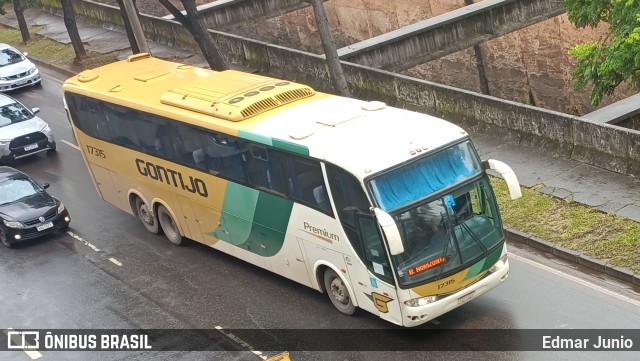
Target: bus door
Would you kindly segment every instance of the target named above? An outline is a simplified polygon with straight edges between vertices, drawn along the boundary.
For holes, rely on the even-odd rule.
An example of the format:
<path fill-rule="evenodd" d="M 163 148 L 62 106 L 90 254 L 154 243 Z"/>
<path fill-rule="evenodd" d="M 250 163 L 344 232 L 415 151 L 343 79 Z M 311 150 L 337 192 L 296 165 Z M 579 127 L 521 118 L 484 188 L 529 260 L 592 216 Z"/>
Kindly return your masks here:
<path fill-rule="evenodd" d="M 362 264 L 356 260 L 352 260 L 347 263 L 352 282 L 360 292 L 356 291 L 358 303 L 361 307 L 377 314 L 382 318 L 397 324 L 402 324 L 400 308 L 393 276 L 388 256 L 382 240 L 378 225 L 373 216 L 359 212 L 356 217 L 358 238 L 359 246 Z M 362 267 L 363 262 L 366 268 Z"/>

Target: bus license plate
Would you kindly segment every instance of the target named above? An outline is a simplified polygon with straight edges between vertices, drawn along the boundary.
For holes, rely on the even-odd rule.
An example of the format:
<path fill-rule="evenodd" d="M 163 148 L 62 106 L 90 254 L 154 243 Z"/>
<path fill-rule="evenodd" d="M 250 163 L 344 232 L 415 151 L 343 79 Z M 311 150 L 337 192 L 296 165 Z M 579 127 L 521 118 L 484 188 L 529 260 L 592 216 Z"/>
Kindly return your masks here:
<path fill-rule="evenodd" d="M 465 303 L 466 303 L 474 298 L 475 291 L 472 292 L 466 295 L 459 298 L 458 300 L 458 304 L 461 305 Z"/>
<path fill-rule="evenodd" d="M 27 151 L 32 150 L 38 148 L 38 144 L 37 143 L 33 143 L 35 144 L 32 144 L 24 146 L 24 151 Z"/>
<path fill-rule="evenodd" d="M 36 227 L 37 231 L 40 231 L 53 227 L 53 223 L 51 222 L 47 222 L 49 223 L 46 223 Z"/>

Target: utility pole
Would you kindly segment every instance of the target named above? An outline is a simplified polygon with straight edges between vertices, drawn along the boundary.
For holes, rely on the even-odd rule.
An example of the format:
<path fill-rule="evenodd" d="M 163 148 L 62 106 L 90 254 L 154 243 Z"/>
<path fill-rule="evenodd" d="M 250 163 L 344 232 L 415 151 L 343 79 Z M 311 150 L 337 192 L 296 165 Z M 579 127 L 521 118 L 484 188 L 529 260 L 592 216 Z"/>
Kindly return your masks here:
<path fill-rule="evenodd" d="M 124 7 L 132 29 L 139 51 L 145 53 L 150 53 L 150 51 L 145 37 L 139 20 L 137 12 L 132 0 L 123 0 Z"/>
<path fill-rule="evenodd" d="M 339 94 L 346 97 L 350 97 L 350 92 L 345 78 L 332 34 L 329 27 L 325 9 L 324 11 L 323 0 L 309 0 L 313 8 L 316 21 L 325 53 L 325 57 L 327 62 L 332 83 L 335 91 Z"/>

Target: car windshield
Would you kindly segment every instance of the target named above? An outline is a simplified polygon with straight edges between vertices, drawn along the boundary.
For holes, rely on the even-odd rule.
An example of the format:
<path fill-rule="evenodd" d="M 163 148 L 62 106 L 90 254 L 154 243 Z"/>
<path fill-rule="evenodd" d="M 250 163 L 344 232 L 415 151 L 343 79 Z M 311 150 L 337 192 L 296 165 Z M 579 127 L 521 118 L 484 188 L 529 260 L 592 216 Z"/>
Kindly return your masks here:
<path fill-rule="evenodd" d="M 18 52 L 10 48 L 8 48 L 0 50 L 0 67 L 6 66 L 11 64 L 18 63 L 24 60 L 24 57 Z"/>
<path fill-rule="evenodd" d="M 17 123 L 33 118 L 33 114 L 26 108 L 19 103 L 15 102 L 15 103 L 8 104 L 0 106 L 0 127 L 2 127 Z"/>
<path fill-rule="evenodd" d="M 0 182 L 0 205 L 16 202 L 21 199 L 32 195 L 41 192 L 42 188 L 31 180 L 24 178 L 11 178 L 4 181 Z"/>
<path fill-rule="evenodd" d="M 459 186 L 444 196 L 417 205 L 394 216 L 404 245 L 404 252 L 392 257 L 398 280 L 401 286 L 407 286 L 426 283 L 450 273 L 455 272 L 485 257 L 503 241 L 504 237 L 493 193 L 486 176 L 477 181 Z"/>

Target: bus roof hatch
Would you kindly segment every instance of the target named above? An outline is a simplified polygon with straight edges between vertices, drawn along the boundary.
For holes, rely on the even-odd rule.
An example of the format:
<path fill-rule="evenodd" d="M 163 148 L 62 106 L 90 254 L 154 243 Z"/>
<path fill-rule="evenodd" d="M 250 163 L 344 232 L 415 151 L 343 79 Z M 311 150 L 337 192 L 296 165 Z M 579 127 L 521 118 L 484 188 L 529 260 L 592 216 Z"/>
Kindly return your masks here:
<path fill-rule="evenodd" d="M 183 85 L 166 92 L 161 97 L 160 101 L 164 104 L 186 109 L 232 121 L 241 121 L 256 115 L 303 98 L 310 97 L 316 93 L 313 89 L 305 85 L 273 79 L 273 81 L 265 82 L 248 89 L 236 90 L 232 92 L 224 93 L 217 92 L 208 87 L 189 85 Z"/>

